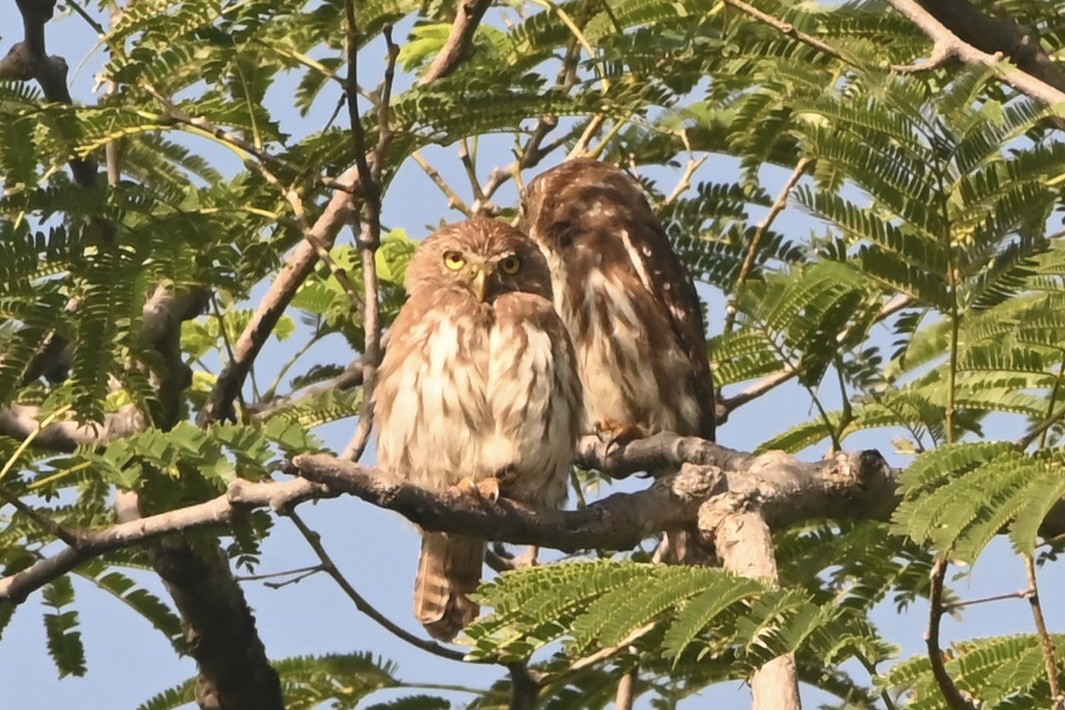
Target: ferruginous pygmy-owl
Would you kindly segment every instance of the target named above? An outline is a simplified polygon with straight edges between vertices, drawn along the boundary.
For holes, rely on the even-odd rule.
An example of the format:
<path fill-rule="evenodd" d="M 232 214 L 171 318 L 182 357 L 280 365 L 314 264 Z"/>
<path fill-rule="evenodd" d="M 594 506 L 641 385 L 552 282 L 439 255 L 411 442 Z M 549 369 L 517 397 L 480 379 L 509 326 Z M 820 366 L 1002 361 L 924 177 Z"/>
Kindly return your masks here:
<path fill-rule="evenodd" d="M 545 251 L 551 271 L 556 308 L 569 332 L 577 353 L 589 423 L 600 433 L 616 433 L 668 431 L 714 439 L 714 397 L 701 307 L 691 276 L 676 255 L 637 182 L 618 168 L 590 159 L 574 159 L 540 175 L 527 188 L 524 199 L 524 221 L 530 236 Z"/>
<path fill-rule="evenodd" d="M 582 413 L 581 390 L 574 353 L 565 329 L 552 305 L 550 274 L 543 254 L 524 234 L 504 224 L 482 217 L 443 228 L 420 244 L 408 267 L 405 280 L 409 297 L 392 326 L 374 394 L 379 466 L 420 486 L 439 489 L 455 486 L 474 491 L 495 488 L 506 497 L 545 506 L 558 506 L 563 500 Z M 414 597 L 415 615 L 434 638 L 449 640 L 478 615 L 478 606 L 467 597 L 480 581 L 485 541 L 476 537 L 424 531 Z"/>
<path fill-rule="evenodd" d="M 670 245 L 639 184 L 621 169 L 590 159 L 574 159 L 540 175 L 527 188 L 523 202 L 525 227 L 545 253 L 551 270 L 555 305 L 573 341 L 584 391 L 586 422 L 598 435 L 617 441 L 667 431 L 715 439 L 714 396 L 701 307 L 691 276 Z M 693 562 L 706 559 L 689 530 L 670 530 L 657 556 L 664 561 Z"/>

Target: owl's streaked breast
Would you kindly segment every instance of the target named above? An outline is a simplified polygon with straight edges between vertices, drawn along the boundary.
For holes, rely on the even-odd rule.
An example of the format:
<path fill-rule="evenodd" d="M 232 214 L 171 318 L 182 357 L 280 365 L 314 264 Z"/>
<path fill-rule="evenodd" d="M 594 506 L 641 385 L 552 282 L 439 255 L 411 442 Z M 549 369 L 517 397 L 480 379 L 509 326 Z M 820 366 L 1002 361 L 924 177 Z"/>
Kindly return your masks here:
<path fill-rule="evenodd" d="M 564 264 L 556 258 L 552 266 L 556 307 L 574 342 L 585 392 L 585 408 L 588 425 L 609 421 L 624 424 L 641 424 L 653 431 L 672 431 L 684 434 L 698 432 L 700 409 L 691 384 L 691 365 L 672 332 L 670 324 L 657 312 L 646 307 L 652 297 L 645 292 L 635 299 L 634 290 L 643 288 L 635 273 L 628 278 L 592 265 L 581 280 L 572 279 Z"/>
<path fill-rule="evenodd" d="M 417 485 L 438 488 L 456 484 L 465 477 L 477 479 L 506 474 L 514 483 L 505 492 L 510 498 L 557 506 L 564 497 L 575 428 L 577 390 L 571 350 L 558 325 L 559 343 L 534 323 L 511 313 L 518 306 L 540 303 L 543 312 L 555 317 L 547 300 L 521 292 L 501 295 L 485 317 L 472 318 L 465 309 L 437 307 L 425 313 L 422 320 L 392 341 L 384 358 L 378 393 L 378 459 L 383 469 L 396 471 Z"/>

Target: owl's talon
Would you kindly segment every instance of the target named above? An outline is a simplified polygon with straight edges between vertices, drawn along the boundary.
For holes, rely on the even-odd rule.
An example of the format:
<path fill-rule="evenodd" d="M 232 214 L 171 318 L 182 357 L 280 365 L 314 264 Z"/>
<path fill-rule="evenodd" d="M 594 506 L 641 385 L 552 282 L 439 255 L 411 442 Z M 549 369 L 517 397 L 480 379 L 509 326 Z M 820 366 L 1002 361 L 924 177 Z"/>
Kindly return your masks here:
<path fill-rule="evenodd" d="M 497 502 L 500 496 L 501 481 L 496 477 L 491 477 L 477 481 L 476 488 L 479 496 L 483 499 L 493 503 Z"/>
<path fill-rule="evenodd" d="M 460 494 L 474 497 L 478 499 L 494 503 L 500 498 L 500 479 L 492 477 L 476 480 L 468 476 L 463 478 L 453 486 L 453 489 Z"/>
<path fill-rule="evenodd" d="M 599 440 L 606 445 L 605 454 L 608 456 L 621 447 L 633 441 L 647 437 L 649 433 L 648 428 L 641 423 L 633 422 L 623 424 L 614 420 L 595 421 L 594 428 L 594 433 Z"/>

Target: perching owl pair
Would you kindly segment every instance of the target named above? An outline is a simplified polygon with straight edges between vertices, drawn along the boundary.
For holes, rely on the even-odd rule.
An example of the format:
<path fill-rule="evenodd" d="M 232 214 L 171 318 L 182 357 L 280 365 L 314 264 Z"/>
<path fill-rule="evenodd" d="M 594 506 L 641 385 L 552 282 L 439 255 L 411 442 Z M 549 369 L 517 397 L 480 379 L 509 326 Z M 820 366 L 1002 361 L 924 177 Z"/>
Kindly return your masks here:
<path fill-rule="evenodd" d="M 379 466 L 424 487 L 441 489 L 469 483 L 533 505 L 558 506 L 562 501 L 577 436 L 593 432 L 622 437 L 664 431 L 714 438 L 713 392 L 706 352 L 702 313 L 692 280 L 671 247 L 636 181 L 615 167 L 581 158 L 545 172 L 529 185 L 524 202 L 524 226 L 529 234 L 483 217 L 448 226 L 426 239 L 412 258 L 405 278 L 409 299 L 392 326 L 375 393 Z M 479 607 L 467 597 L 479 584 L 485 541 L 469 536 L 424 532 L 414 600 L 415 615 L 433 637 L 448 641 L 477 616 Z"/>

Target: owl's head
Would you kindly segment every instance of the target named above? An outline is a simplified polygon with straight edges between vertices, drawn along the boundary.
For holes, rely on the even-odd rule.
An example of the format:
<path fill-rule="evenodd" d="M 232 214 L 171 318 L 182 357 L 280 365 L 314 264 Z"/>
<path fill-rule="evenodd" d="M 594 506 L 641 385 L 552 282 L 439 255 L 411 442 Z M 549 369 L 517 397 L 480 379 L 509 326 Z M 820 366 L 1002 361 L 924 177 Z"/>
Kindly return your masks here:
<path fill-rule="evenodd" d="M 500 295 L 510 292 L 528 292 L 551 299 L 550 274 L 544 257 L 534 243 L 520 231 L 495 220 L 477 217 L 470 220 L 449 225 L 439 230 L 420 244 L 407 269 L 405 283 L 412 298 L 419 292 L 432 292 L 442 288 L 461 289 L 479 302 L 490 303 Z"/>
<path fill-rule="evenodd" d="M 638 182 L 622 170 L 612 165 L 588 158 L 577 158 L 566 162 L 539 175 L 527 186 L 522 203 L 522 227 L 538 245 L 550 254 L 563 255 L 576 245 L 592 251 L 600 251 L 616 231 L 638 220 L 653 220 L 653 213 Z"/>

